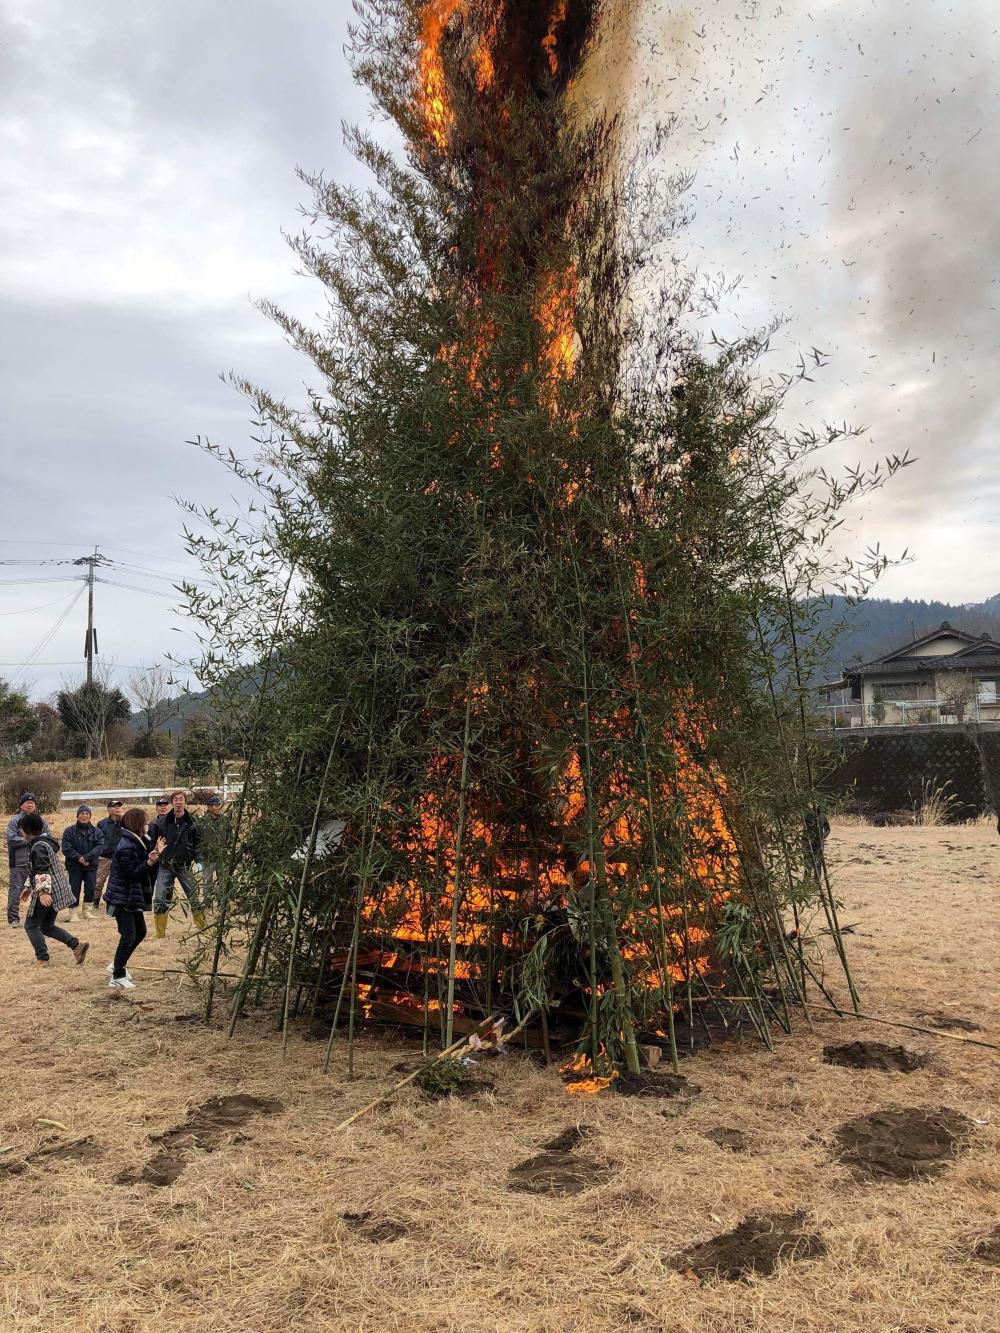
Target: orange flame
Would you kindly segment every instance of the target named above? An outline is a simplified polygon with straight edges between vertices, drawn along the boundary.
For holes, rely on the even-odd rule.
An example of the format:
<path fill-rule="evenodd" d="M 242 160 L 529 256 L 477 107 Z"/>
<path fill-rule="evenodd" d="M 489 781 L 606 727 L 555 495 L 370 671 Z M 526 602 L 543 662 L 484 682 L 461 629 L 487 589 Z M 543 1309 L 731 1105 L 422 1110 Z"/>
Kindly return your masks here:
<path fill-rule="evenodd" d="M 559 71 L 559 63 L 557 51 L 558 29 L 568 16 L 569 0 L 557 0 L 547 33 L 541 42 L 546 53 L 552 75 L 556 76 Z"/>
<path fill-rule="evenodd" d="M 422 12 L 419 45 L 418 73 L 420 105 L 429 131 L 436 145 L 442 149 L 446 147 L 454 121 L 454 113 L 448 102 L 446 92 L 446 79 L 441 48 L 448 26 L 456 14 L 464 16 L 468 13 L 468 0 L 427 0 Z"/>
<path fill-rule="evenodd" d="M 617 1071 L 613 1070 L 609 1076 L 602 1076 L 594 1073 L 592 1064 L 588 1056 L 579 1051 L 559 1069 L 564 1078 L 566 1096 L 587 1096 L 599 1093 L 609 1088 L 618 1076 Z M 577 1074 L 584 1075 L 580 1078 L 572 1077 Z"/>

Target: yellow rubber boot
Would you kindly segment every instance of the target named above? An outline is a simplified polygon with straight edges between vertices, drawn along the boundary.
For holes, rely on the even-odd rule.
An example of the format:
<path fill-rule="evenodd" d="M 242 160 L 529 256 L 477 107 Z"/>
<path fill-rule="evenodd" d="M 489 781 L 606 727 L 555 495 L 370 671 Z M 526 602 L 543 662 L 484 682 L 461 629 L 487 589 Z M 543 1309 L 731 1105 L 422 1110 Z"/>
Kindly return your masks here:
<path fill-rule="evenodd" d="M 162 939 L 166 936 L 168 918 L 166 913 L 158 913 L 154 915 L 154 923 L 156 938 Z"/>

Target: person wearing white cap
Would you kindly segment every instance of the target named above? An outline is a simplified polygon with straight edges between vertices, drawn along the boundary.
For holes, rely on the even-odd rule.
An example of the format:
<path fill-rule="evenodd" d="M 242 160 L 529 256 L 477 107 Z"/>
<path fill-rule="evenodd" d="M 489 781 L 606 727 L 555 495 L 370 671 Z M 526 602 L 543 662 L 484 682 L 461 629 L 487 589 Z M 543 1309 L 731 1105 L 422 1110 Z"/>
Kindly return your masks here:
<path fill-rule="evenodd" d="M 74 899 L 74 909 L 70 919 L 75 919 L 75 908 L 79 903 L 81 887 L 83 892 L 82 918 L 97 916 L 97 877 L 98 863 L 104 844 L 104 835 L 92 822 L 92 811 L 90 805 L 82 804 L 78 806 L 76 822 L 65 829 L 62 836 L 62 849 L 70 886 Z"/>
<path fill-rule="evenodd" d="M 22 835 L 21 822 L 25 814 L 35 814 L 39 811 L 34 793 L 26 792 L 20 796 L 18 813 L 10 819 L 6 831 L 9 871 L 9 883 L 7 907 L 7 919 L 9 927 L 16 928 L 20 925 L 20 897 L 29 873 L 29 841 Z M 44 833 L 49 834 L 48 824 L 43 819 Z"/>

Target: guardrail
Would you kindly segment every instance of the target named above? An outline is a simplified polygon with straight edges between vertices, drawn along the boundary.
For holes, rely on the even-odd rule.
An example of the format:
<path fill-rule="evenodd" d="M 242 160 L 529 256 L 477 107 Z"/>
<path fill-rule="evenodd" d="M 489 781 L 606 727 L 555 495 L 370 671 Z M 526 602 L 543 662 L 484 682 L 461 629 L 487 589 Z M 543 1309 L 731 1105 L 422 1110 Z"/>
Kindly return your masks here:
<path fill-rule="evenodd" d="M 161 786 L 132 789 L 116 789 L 67 791 L 60 794 L 60 803 L 66 803 L 91 801 L 98 802 L 116 799 L 144 802 L 152 801 L 164 793 L 165 788 Z M 241 792 L 242 784 L 223 784 L 221 787 L 211 787 L 227 800 Z"/>

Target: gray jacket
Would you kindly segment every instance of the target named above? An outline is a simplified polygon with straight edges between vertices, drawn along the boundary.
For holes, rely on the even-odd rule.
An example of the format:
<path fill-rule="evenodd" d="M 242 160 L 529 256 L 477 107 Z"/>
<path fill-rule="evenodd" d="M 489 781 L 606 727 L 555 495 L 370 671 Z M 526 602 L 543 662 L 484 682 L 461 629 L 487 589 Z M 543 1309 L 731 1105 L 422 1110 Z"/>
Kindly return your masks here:
<path fill-rule="evenodd" d="M 9 866 L 27 866 L 29 861 L 28 852 L 29 844 L 21 835 L 21 822 L 24 812 L 19 812 L 9 820 L 6 832 Z M 50 836 L 50 831 L 47 822 L 43 820 L 45 836 Z"/>

